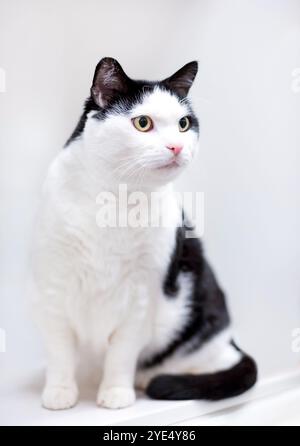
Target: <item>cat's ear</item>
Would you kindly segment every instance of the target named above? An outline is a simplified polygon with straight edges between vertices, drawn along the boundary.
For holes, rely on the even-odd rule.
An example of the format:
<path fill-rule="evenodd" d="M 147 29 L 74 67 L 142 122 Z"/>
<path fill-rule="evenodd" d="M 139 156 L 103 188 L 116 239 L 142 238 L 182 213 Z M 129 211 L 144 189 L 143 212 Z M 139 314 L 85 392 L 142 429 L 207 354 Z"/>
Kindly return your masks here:
<path fill-rule="evenodd" d="M 192 62 L 188 63 L 171 76 L 163 81 L 163 83 L 181 97 L 186 97 L 188 93 L 190 88 L 192 85 L 198 71 L 198 64 L 196 60 Z"/>
<path fill-rule="evenodd" d="M 93 82 L 91 89 L 91 94 L 96 104 L 103 108 L 104 108 L 118 97 L 127 93 L 130 83 L 130 78 L 126 75 L 121 66 L 115 59 L 107 57 L 100 60 L 96 67 L 94 75 Z"/>

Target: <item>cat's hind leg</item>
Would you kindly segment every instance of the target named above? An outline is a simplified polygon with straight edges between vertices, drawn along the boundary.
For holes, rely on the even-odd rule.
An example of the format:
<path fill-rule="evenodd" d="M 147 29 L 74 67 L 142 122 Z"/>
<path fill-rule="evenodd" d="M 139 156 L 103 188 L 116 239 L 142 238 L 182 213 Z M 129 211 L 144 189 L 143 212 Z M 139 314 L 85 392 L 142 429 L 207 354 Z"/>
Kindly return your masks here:
<path fill-rule="evenodd" d="M 148 396 L 157 399 L 179 400 L 194 399 L 199 399 L 216 400 L 236 396 L 251 388 L 255 384 L 257 377 L 257 369 L 254 360 L 249 356 L 244 353 L 229 339 L 225 340 L 229 335 L 225 332 L 218 335 L 197 351 L 186 354 L 178 354 L 171 357 L 166 360 L 161 364 L 139 371 L 136 378 L 136 383 L 137 387 L 145 389 Z"/>
<path fill-rule="evenodd" d="M 257 379 L 257 369 L 255 361 L 249 356 L 241 352 L 239 361 L 228 367 L 227 362 L 226 355 L 216 360 L 213 365 L 213 371 L 203 373 L 203 369 L 195 364 L 194 368 L 186 373 L 177 375 L 173 374 L 161 374 L 152 379 L 147 387 L 146 392 L 151 398 L 173 400 L 201 399 L 212 400 L 217 400 L 237 396 L 250 389 L 255 383 Z M 237 348 L 235 345 L 229 345 L 228 350 Z"/>

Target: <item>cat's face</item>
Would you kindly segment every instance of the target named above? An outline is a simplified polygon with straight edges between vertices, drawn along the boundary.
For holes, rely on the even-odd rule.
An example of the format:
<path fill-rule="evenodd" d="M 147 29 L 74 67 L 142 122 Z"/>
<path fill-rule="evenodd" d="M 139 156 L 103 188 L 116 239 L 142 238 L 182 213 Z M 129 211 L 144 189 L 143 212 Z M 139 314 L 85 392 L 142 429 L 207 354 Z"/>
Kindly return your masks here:
<path fill-rule="evenodd" d="M 85 129 L 85 137 L 88 142 L 87 146 L 92 153 L 96 163 L 102 163 L 105 169 L 111 172 L 118 182 L 137 185 L 155 187 L 166 183 L 174 179 L 191 161 L 197 149 L 198 135 L 198 122 L 186 97 L 197 71 L 197 62 L 188 64 L 168 79 L 158 82 L 134 81 L 127 77 L 120 66 L 115 60 L 106 58 L 99 63 L 96 69 L 92 90 L 92 98 L 97 107 L 89 113 Z"/>

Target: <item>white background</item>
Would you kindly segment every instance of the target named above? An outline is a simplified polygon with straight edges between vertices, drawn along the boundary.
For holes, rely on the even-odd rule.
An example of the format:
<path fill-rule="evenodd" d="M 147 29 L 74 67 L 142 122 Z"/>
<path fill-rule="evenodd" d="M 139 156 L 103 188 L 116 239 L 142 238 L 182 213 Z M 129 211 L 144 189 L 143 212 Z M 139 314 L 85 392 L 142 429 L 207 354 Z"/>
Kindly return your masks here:
<path fill-rule="evenodd" d="M 111 1 L 91 0 L 0 0 L 0 65 L 6 72 L 6 93 L 0 93 L 0 223 L 1 227 L 0 270 L 0 325 L 6 332 L 7 352 L 0 354 L 0 370 L 13 368 L 19 372 L 41 359 L 42 351 L 38 337 L 26 312 L 26 280 L 34 217 L 43 178 L 50 162 L 59 151 L 74 127 L 89 89 L 95 65 L 104 56 L 116 57 L 130 76 L 154 79 L 168 76 L 185 63 L 196 58 L 199 62 L 199 74 L 191 93 L 201 124 L 200 149 L 198 159 L 178 183 L 181 190 L 205 191 L 205 228 L 204 239 L 207 253 L 226 292 L 238 338 L 243 346 L 258 360 L 261 376 L 276 374 L 299 364 L 300 354 L 291 352 L 292 330 L 300 325 L 300 234 L 299 184 L 300 180 L 300 87 L 292 73 L 300 64 L 300 2 L 295 0 L 209 1 L 191 0 Z"/>

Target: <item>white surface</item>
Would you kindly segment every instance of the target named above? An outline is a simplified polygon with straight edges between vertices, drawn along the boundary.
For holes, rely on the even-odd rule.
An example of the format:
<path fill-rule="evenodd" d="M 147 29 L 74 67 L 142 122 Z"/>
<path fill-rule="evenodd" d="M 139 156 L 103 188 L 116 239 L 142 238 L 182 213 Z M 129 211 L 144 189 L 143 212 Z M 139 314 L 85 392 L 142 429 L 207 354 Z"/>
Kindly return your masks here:
<path fill-rule="evenodd" d="M 300 18 L 300 3 L 296 0 L 191 1 L 183 5 L 182 0 L 148 1 L 53 0 L 37 1 L 2 0 L 0 7 L 0 66 L 6 71 L 7 91 L 0 94 L 0 245 L 0 326 L 7 331 L 7 352 L 0 355 L 0 370 L 26 367 L 42 356 L 39 340 L 25 312 L 25 282 L 33 220 L 42 180 L 50 160 L 54 157 L 73 129 L 90 85 L 95 64 L 104 55 L 117 57 L 131 76 L 153 78 L 167 76 L 189 60 L 198 59 L 200 63 L 199 75 L 192 96 L 201 120 L 200 154 L 194 165 L 179 182 L 181 190 L 205 191 L 205 235 L 206 250 L 227 293 L 238 336 L 244 348 L 249 350 L 258 360 L 261 376 L 268 376 L 299 363 L 299 355 L 291 350 L 292 330 L 300 324 L 299 288 L 300 236 L 299 184 L 300 180 L 299 140 L 300 94 L 292 90 L 292 72 L 299 66 Z M 13 398 L 8 410 L 14 414 Z"/>
<path fill-rule="evenodd" d="M 195 418 L 179 423 L 175 423 L 175 426 L 300 426 L 300 388 L 289 390 L 274 396 L 270 396 L 263 399 L 256 400 L 230 408 L 219 411 L 209 415 Z"/>
<path fill-rule="evenodd" d="M 3 379 L 0 388 L 1 393 L 0 406 L 0 425 L 104 425 L 108 426 L 113 425 L 164 425 L 180 424 L 184 425 L 193 424 L 210 424 L 217 423 L 231 424 L 237 422 L 243 422 L 249 411 L 249 423 L 256 423 L 258 418 L 252 418 L 257 404 L 252 402 L 258 400 L 268 401 L 269 395 L 283 395 L 291 389 L 296 389 L 298 397 L 293 400 L 293 407 L 299 403 L 300 372 L 296 371 L 260 381 L 254 389 L 239 397 L 216 402 L 194 401 L 178 401 L 180 402 L 150 400 L 140 394 L 135 405 L 129 408 L 120 410 L 111 410 L 97 407 L 95 403 L 96 389 L 91 386 L 81 386 L 79 403 L 72 409 L 60 411 L 51 411 L 44 409 L 40 406 L 40 393 L 42 382 L 42 373 L 32 371 L 22 377 L 17 373 L 10 373 L 9 379 Z M 269 404 L 268 410 L 261 418 L 261 424 L 282 420 L 283 407 L 279 410 L 277 406 Z M 293 417 L 297 419 L 297 413 Z"/>

